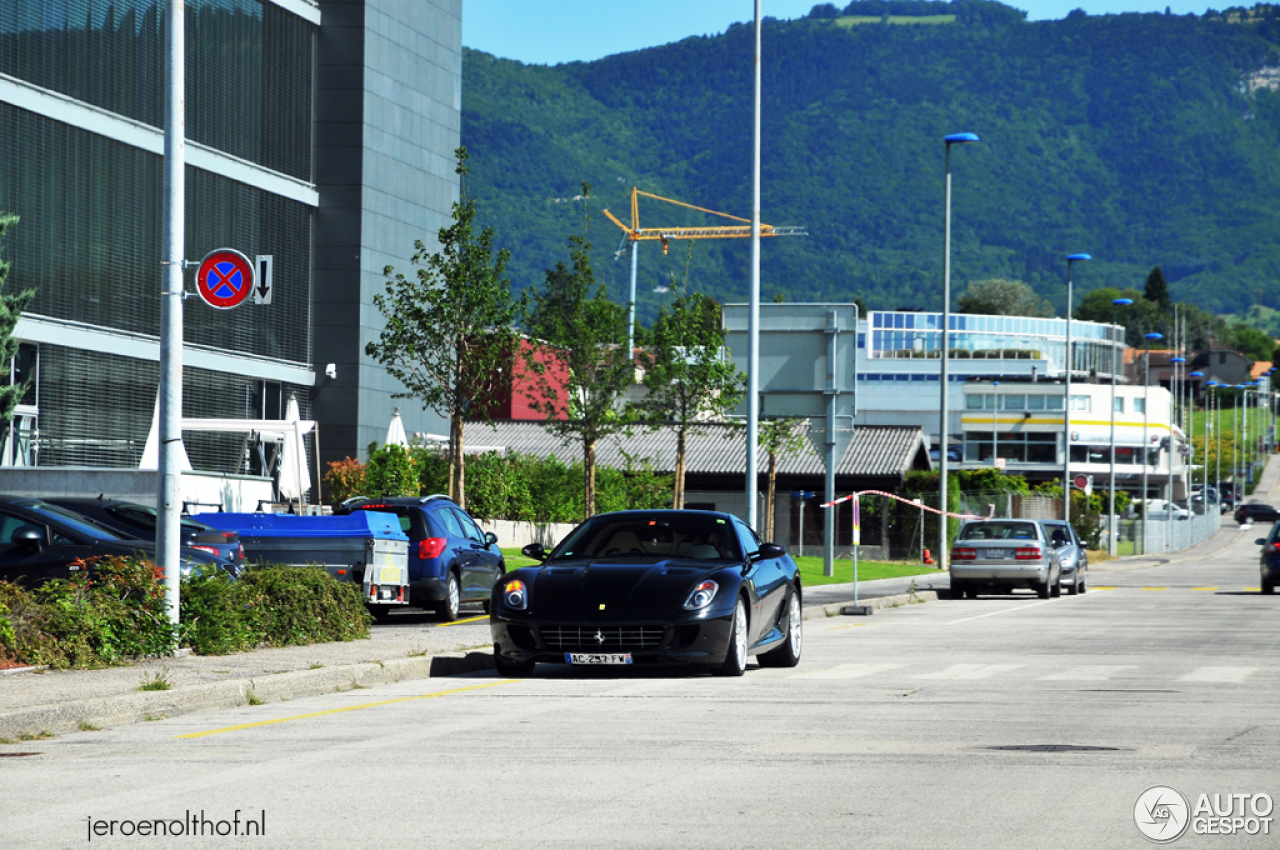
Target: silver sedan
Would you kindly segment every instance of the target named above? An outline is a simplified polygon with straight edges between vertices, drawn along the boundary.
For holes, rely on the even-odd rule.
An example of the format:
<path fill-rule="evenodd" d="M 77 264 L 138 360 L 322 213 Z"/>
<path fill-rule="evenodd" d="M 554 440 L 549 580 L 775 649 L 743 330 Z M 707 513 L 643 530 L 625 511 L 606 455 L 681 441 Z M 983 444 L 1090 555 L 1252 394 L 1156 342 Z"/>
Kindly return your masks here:
<path fill-rule="evenodd" d="M 1060 595 L 1061 563 L 1056 549 L 1047 538 L 1041 524 L 1033 520 L 998 519 L 970 522 L 963 527 L 951 551 L 950 564 L 951 589 L 958 595 L 973 599 L 981 589 L 1006 593 L 1019 588 L 1033 589 L 1044 599 Z"/>

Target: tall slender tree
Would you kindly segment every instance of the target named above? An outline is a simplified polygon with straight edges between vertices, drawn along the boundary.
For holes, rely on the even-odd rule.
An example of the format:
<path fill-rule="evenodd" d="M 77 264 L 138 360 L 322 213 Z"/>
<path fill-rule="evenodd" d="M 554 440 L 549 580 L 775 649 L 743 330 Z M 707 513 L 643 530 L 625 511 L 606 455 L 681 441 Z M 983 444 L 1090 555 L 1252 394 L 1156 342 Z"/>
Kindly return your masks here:
<path fill-rule="evenodd" d="M 760 446 L 767 454 L 768 461 L 766 509 L 764 527 L 765 541 L 776 541 L 774 524 L 776 497 L 776 486 L 777 470 L 779 459 L 788 457 L 800 451 L 806 445 L 804 420 L 796 419 L 766 419 L 760 423 Z M 803 527 L 799 531 L 803 540 Z"/>
<path fill-rule="evenodd" d="M 653 429 L 670 425 L 675 429 L 677 440 L 673 507 L 684 508 L 687 440 L 714 422 L 722 421 L 725 414 L 741 400 L 745 385 L 745 376 L 725 355 L 720 305 L 697 292 L 676 297 L 671 307 L 662 306 L 653 327 L 651 346 L 647 352 L 644 382 L 646 398 L 636 406 L 640 417 Z"/>
<path fill-rule="evenodd" d="M 0 260 L 0 379 L 8 377 L 14 357 L 18 350 L 19 342 L 13 335 L 19 317 L 35 295 L 36 290 L 30 289 L 14 293 L 4 291 L 10 266 L 7 262 Z M 27 389 L 27 383 L 10 385 L 7 381 L 0 387 L 0 426 L 6 426 L 11 420 L 16 407 Z M 9 228 L 18 222 L 18 216 L 0 214 L 0 242 L 4 238 Z"/>
<path fill-rule="evenodd" d="M 1144 288 L 1143 297 L 1147 300 L 1159 306 L 1164 313 L 1171 313 L 1173 309 L 1173 303 L 1168 284 L 1161 267 L 1157 265 L 1152 269 L 1147 278 Z"/>
<path fill-rule="evenodd" d="M 546 417 L 545 427 L 563 440 L 579 444 L 583 459 L 585 517 L 595 514 L 596 449 L 600 440 L 624 430 L 632 423 L 631 411 L 624 398 L 627 388 L 635 383 L 635 367 L 627 345 L 627 310 L 606 298 L 603 286 L 596 282 L 591 262 L 591 245 L 586 237 L 590 221 L 588 209 L 583 235 L 573 235 L 568 240 L 571 265 L 560 262 L 546 273 L 544 289 L 533 292 L 528 305 L 526 325 L 534 338 L 526 356 L 527 369 L 534 378 L 525 393 L 532 408 Z M 590 186 L 584 182 L 582 195 L 590 197 Z"/>
<path fill-rule="evenodd" d="M 510 252 L 503 250 L 494 255 L 492 227 L 474 234 L 475 202 L 467 194 L 468 155 L 464 146 L 456 150 L 459 199 L 452 207 L 452 223 L 438 232 L 439 251 L 431 251 L 418 239 L 410 262 L 419 268 L 411 278 L 395 272 L 394 266 L 385 267 L 386 289 L 372 299 L 387 321 L 376 342 L 367 343 L 366 353 L 377 360 L 407 389 L 394 397 L 419 399 L 424 406 L 450 419 L 449 494 L 465 507 L 464 420 L 469 417 L 491 421 L 492 401 L 509 386 L 518 337 L 515 327 L 520 308 L 504 275 Z"/>

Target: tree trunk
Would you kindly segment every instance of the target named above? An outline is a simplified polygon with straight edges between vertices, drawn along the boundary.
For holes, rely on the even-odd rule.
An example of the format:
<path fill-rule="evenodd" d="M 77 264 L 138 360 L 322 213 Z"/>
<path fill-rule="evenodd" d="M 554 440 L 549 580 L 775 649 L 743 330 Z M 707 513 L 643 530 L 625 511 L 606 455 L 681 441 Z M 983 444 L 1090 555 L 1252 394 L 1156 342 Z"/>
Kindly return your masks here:
<path fill-rule="evenodd" d="M 677 433 L 677 449 L 674 482 L 674 489 L 673 508 L 683 510 L 685 502 L 686 447 L 686 432 L 680 428 Z"/>
<path fill-rule="evenodd" d="M 456 467 L 457 484 L 454 490 L 452 479 L 450 488 L 454 493 L 454 499 L 460 507 L 466 510 L 465 491 L 464 421 L 460 412 L 455 411 L 451 419 L 451 450 L 453 454 L 450 463 L 451 477 Z"/>
<path fill-rule="evenodd" d="M 776 538 L 774 532 L 776 488 L 777 454 L 771 450 L 768 454 L 768 475 L 766 509 L 764 528 L 764 541 L 769 542 L 774 542 Z"/>
<path fill-rule="evenodd" d="M 584 520 L 594 515 L 595 511 L 596 488 L 595 483 L 595 439 L 584 439 Z"/>

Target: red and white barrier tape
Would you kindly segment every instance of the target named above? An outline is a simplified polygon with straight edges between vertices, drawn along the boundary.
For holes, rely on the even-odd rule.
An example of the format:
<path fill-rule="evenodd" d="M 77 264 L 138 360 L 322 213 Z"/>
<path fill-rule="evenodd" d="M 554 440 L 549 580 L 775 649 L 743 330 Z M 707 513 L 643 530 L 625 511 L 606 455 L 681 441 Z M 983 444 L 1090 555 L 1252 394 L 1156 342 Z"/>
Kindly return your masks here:
<path fill-rule="evenodd" d="M 933 513 L 960 519 L 985 519 L 981 516 L 973 514 L 963 514 L 944 511 L 895 494 L 876 490 L 866 490 L 857 492 L 820 505 L 823 508 L 828 508 L 864 495 L 877 495 L 903 502 Z M 990 511 L 986 519 L 994 518 L 995 504 L 989 504 Z"/>

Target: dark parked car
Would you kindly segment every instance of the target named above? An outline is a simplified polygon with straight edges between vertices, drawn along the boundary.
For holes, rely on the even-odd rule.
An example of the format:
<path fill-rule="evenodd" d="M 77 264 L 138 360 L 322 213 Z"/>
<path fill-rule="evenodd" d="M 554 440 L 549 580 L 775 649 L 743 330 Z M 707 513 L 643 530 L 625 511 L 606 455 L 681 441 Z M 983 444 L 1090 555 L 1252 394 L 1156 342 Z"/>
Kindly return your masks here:
<path fill-rule="evenodd" d="M 749 656 L 756 655 L 764 666 L 792 667 L 799 663 L 802 639 L 801 584 L 796 564 L 780 545 L 763 542 L 743 521 L 727 513 L 691 510 L 650 510 L 603 513 L 586 520 L 548 554 L 539 543 L 526 546 L 522 552 L 543 564 L 516 570 L 494 587 L 490 610 L 495 666 L 501 676 L 528 676 L 539 662 L 575 665 L 681 664 L 708 668 L 723 675 L 742 676 Z"/>
<path fill-rule="evenodd" d="M 104 525 L 125 537 L 154 541 L 157 534 L 157 510 L 146 505 L 113 499 L 71 498 L 57 497 L 45 499 L 49 503 L 66 508 Z M 187 516 L 181 516 L 180 521 L 181 534 L 180 539 L 183 546 L 203 551 L 233 563 L 239 568 L 244 568 L 245 556 L 238 532 L 220 530 Z"/>
<path fill-rule="evenodd" d="M 1255 542 L 1262 547 L 1260 555 L 1260 572 L 1261 592 L 1267 595 L 1274 594 L 1277 581 L 1280 581 L 1280 522 L 1272 525 L 1269 535 L 1265 538 L 1259 538 Z"/>
<path fill-rule="evenodd" d="M 494 533 L 481 531 L 471 516 L 446 495 L 374 499 L 359 498 L 347 500 L 339 511 L 345 513 L 364 510 L 392 513 L 399 517 L 402 530 L 409 536 L 409 604 L 432 610 L 444 621 L 457 620 L 462 602 L 480 602 L 487 613 L 492 588 L 505 572 L 505 563 Z"/>
<path fill-rule="evenodd" d="M 1235 511 L 1233 516 L 1237 523 L 1252 522 L 1266 522 L 1270 523 L 1280 520 L 1280 511 L 1269 505 L 1254 502 L 1240 505 Z"/>
<path fill-rule="evenodd" d="M 0 495 L 0 579 L 33 587 L 50 580 L 70 578 L 79 568 L 77 562 L 99 556 L 138 556 L 155 559 L 155 545 L 151 542 L 123 537 L 105 526 L 74 512 L 38 499 Z M 183 573 L 204 567 L 222 569 L 233 577 L 239 574 L 234 564 L 202 551 L 184 548 L 181 552 Z"/>

